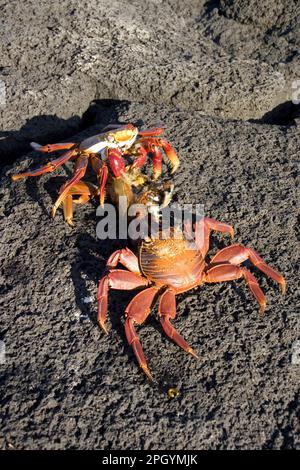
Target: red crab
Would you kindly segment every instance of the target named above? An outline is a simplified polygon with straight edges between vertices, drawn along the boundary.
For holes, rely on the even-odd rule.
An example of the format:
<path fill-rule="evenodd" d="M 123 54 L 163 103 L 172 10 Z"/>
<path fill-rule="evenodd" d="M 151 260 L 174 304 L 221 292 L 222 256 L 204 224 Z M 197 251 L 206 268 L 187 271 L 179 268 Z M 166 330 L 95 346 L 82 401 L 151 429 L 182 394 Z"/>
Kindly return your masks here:
<path fill-rule="evenodd" d="M 125 178 L 129 170 L 133 173 L 141 168 L 145 163 L 148 155 L 152 155 L 155 179 L 161 174 L 162 158 L 161 148 L 163 149 L 172 167 L 173 172 L 178 168 L 179 160 L 172 146 L 164 139 L 157 137 L 163 132 L 164 128 L 157 128 L 141 131 L 131 124 L 125 125 L 111 125 L 105 128 L 102 133 L 96 135 L 86 139 L 79 144 L 73 143 L 59 143 L 42 146 L 36 143 L 30 143 L 34 149 L 44 153 L 48 153 L 60 150 L 67 150 L 63 155 L 38 169 L 18 174 L 12 176 L 13 181 L 30 176 L 38 176 L 55 170 L 69 160 L 75 159 L 74 176 L 59 189 L 59 196 L 52 209 L 52 214 L 54 218 L 57 208 L 64 202 L 68 195 L 78 195 L 81 202 L 85 201 L 91 188 L 85 185 L 79 184 L 84 176 L 90 160 L 99 182 L 99 189 L 97 193 L 103 206 L 106 185 L 109 173 L 107 161 L 115 179 Z M 124 158 L 132 155 L 134 159 L 133 164 L 126 168 Z M 139 174 L 134 179 L 139 180 Z"/>
<path fill-rule="evenodd" d="M 173 236 L 165 239 L 160 236 L 149 241 L 144 240 L 140 243 L 138 257 L 128 248 L 115 251 L 110 257 L 107 262 L 108 273 L 100 280 L 98 291 L 98 322 L 107 334 L 105 325 L 108 303 L 108 289 L 132 290 L 138 288 L 144 289 L 131 300 L 125 311 L 125 330 L 128 343 L 132 346 L 139 364 L 148 377 L 152 380 L 152 376 L 146 361 L 139 338 L 135 330 L 135 324 L 141 325 L 147 318 L 156 299 L 160 297 L 158 309 L 158 313 L 163 330 L 171 339 L 187 352 L 197 357 L 197 355 L 185 340 L 175 329 L 170 322 L 176 315 L 176 295 L 190 290 L 203 284 L 227 281 L 243 278 L 261 307 L 261 313 L 266 309 L 266 298 L 255 277 L 242 263 L 247 260 L 280 285 L 283 294 L 285 290 L 285 280 L 281 275 L 264 262 L 262 258 L 252 249 L 238 244 L 231 245 L 219 251 L 210 261 L 206 263 L 205 258 L 209 248 L 209 239 L 211 230 L 228 233 L 233 237 L 234 231 L 230 225 L 208 218 L 204 218 L 195 225 L 195 238 L 191 238 L 191 231 L 189 227 L 182 231 L 174 229 Z M 119 263 L 128 270 L 115 269 Z"/>

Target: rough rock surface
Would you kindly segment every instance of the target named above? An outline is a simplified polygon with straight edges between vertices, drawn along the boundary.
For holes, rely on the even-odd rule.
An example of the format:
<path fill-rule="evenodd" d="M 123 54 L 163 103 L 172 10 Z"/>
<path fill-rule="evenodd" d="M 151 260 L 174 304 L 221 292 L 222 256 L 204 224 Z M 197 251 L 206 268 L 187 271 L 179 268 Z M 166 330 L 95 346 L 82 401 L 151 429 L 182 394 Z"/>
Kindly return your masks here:
<path fill-rule="evenodd" d="M 21 154 L 24 144 L 44 136 L 50 138 L 55 134 L 66 135 L 78 128 L 78 121 L 93 99 L 111 98 L 170 105 L 183 110 L 195 109 L 210 115 L 233 119 L 259 119 L 283 102 L 291 99 L 293 79 L 299 77 L 299 55 L 300 5 L 297 0 L 282 0 L 275 5 L 273 0 L 204 1 L 150 0 L 142 3 L 137 0 L 91 0 L 37 1 L 1 0 L 1 12 L 0 79 L 5 83 L 7 105 L 0 110 L 0 124 L 9 142 L 1 142 L 0 155 Z M 40 117 L 38 126 L 36 119 Z"/>
<path fill-rule="evenodd" d="M 243 281 L 206 286 L 179 296 L 176 326 L 199 353 L 200 361 L 188 356 L 162 334 L 155 312 L 140 330 L 143 345 L 158 384 L 151 385 L 138 369 L 133 354 L 125 341 L 123 312 L 132 294 L 115 292 L 110 296 L 109 336 L 105 336 L 95 323 L 97 281 L 101 275 L 108 256 L 120 243 L 95 240 L 96 219 L 94 206 L 88 204 L 76 211 L 75 228 L 71 229 L 63 222 L 61 213 L 52 221 L 49 215 L 52 201 L 68 171 L 62 169 L 57 176 L 52 174 L 11 184 L 9 174 L 29 167 L 38 157 L 33 154 L 16 162 L 13 168 L 4 168 L 1 188 L 2 202 L 1 266 L 3 285 L 1 324 L 2 338 L 6 346 L 6 364 L 2 368 L 2 417 L 3 447 L 28 448 L 134 448 L 157 449 L 238 448 L 300 448 L 299 421 L 299 364 L 292 364 L 293 345 L 299 338 L 299 266 L 295 249 L 299 234 L 297 222 L 297 154 L 299 146 L 298 128 L 224 121 L 203 116 L 198 112 L 175 111 L 167 107 L 117 103 L 112 108 L 114 116 L 118 115 L 120 121 L 138 121 L 142 115 L 146 126 L 158 119 L 168 123 L 168 137 L 180 154 L 182 164 L 176 176 L 176 199 L 180 202 L 204 203 L 207 214 L 233 224 L 236 229 L 236 240 L 254 248 L 287 277 L 287 294 L 282 298 L 276 285 L 256 272 L 270 303 L 265 318 L 259 318 L 257 306 Z M 212 236 L 212 252 L 230 242 L 226 237 Z M 172 400 L 167 397 L 167 387 L 178 387 L 181 396 Z M 76 138 L 92 134 L 105 123 L 100 119 L 98 124 Z M 92 303 L 84 303 L 86 297 L 92 297 Z"/>
<path fill-rule="evenodd" d="M 299 211 L 299 109 L 291 103 L 293 81 L 299 77 L 299 3 L 295 0 L 220 0 L 166 1 L 66 0 L 62 2 L 1 0 L 0 82 L 1 232 L 1 287 L 0 346 L 6 348 L 6 362 L 0 364 L 1 390 L 1 447 L 23 449 L 108 448 L 123 449 L 300 448 L 299 359 L 294 348 L 300 339 L 299 302 Z M 125 340 L 123 311 L 133 294 L 114 292 L 110 298 L 109 336 L 104 336 L 95 322 L 97 283 L 109 254 L 121 244 L 96 240 L 97 219 L 92 204 L 77 209 L 74 230 L 64 224 L 60 212 L 54 221 L 49 216 L 51 204 L 71 168 L 13 184 L 8 175 L 37 165 L 46 158 L 29 151 L 30 140 L 46 143 L 72 138 L 78 140 L 98 132 L 105 124 L 132 120 L 144 126 L 161 121 L 167 125 L 167 136 L 180 154 L 181 166 L 175 178 L 177 202 L 204 203 L 206 214 L 235 225 L 237 241 L 251 246 L 287 277 L 287 295 L 281 298 L 276 285 L 255 271 L 270 303 L 265 317 L 260 319 L 256 304 L 242 281 L 206 286 L 178 297 L 178 317 L 174 323 L 199 354 L 199 361 L 185 354 L 163 336 L 155 313 L 140 330 L 144 348 L 158 383 L 152 385 L 143 377 Z M 212 252 L 230 242 L 226 237 L 212 236 Z M 180 396 L 172 400 L 166 394 L 169 387 L 178 387 Z"/>

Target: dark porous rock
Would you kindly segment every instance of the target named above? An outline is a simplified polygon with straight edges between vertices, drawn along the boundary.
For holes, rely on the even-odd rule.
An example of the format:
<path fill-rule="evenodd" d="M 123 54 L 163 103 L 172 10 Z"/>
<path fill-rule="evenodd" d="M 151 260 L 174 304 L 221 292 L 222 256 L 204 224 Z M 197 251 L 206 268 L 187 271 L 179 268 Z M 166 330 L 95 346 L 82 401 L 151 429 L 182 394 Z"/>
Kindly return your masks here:
<path fill-rule="evenodd" d="M 34 152 L 23 156 L 1 171 L 1 338 L 6 350 L 6 359 L 1 365 L 1 444 L 3 448 L 29 449 L 265 449 L 300 448 L 299 361 L 295 360 L 295 348 L 299 339 L 299 264 L 297 257 L 299 186 L 299 129 L 295 123 L 284 126 L 228 120 L 203 115 L 202 111 L 175 109 L 162 104 L 113 102 L 97 102 L 85 118 L 90 126 L 71 139 L 79 141 L 98 132 L 108 121 L 135 122 L 146 127 L 158 121 L 167 124 L 166 137 L 180 154 L 181 165 L 175 176 L 175 200 L 179 203 L 203 203 L 207 215 L 232 224 L 236 230 L 235 241 L 254 248 L 271 265 L 287 278 L 287 293 L 281 296 L 277 285 L 257 270 L 253 270 L 267 296 L 268 306 L 264 317 L 259 316 L 258 307 L 244 281 L 206 285 L 178 296 L 175 326 L 198 353 L 199 360 L 185 353 L 163 335 L 155 307 L 149 319 L 139 330 L 145 353 L 157 382 L 151 384 L 139 369 L 131 348 L 127 345 L 123 328 L 125 307 L 134 294 L 129 292 L 111 292 L 108 320 L 109 335 L 105 335 L 96 324 L 97 282 L 103 273 L 106 259 L 117 248 L 126 245 L 126 241 L 101 241 L 96 238 L 97 219 L 94 205 L 90 204 L 76 208 L 74 229 L 65 224 L 60 210 L 53 221 L 50 216 L 51 206 L 61 185 L 70 174 L 70 166 L 42 176 L 12 183 L 9 176 L 52 159 Z M 86 23 L 84 43 L 96 23 L 113 29 L 118 37 L 123 28 L 114 29 L 118 17 L 107 14 L 104 19 L 94 12 L 94 20 Z M 231 243 L 227 236 L 213 235 L 209 257 L 219 248 Z M 178 388 L 179 395 L 172 399 L 167 395 L 168 388 Z M 99 36 L 98 40 L 110 42 L 111 38 Z M 62 110 L 65 98 L 63 94 L 59 99 Z M 150 9 L 159 2 L 149 2 Z M 141 26 L 140 34 L 146 38 Z"/>

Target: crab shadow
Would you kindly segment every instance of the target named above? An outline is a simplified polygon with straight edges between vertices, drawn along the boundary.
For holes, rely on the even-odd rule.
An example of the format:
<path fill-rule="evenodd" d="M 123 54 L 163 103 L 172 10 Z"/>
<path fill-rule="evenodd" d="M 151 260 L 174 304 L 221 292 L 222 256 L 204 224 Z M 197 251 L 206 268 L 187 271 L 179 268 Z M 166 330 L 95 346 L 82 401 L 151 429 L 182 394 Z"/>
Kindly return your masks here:
<path fill-rule="evenodd" d="M 127 240 L 100 240 L 88 233 L 81 233 L 76 239 L 77 255 L 71 267 L 71 275 L 74 287 L 75 301 L 83 319 L 88 317 L 95 327 L 100 328 L 97 319 L 97 291 L 99 281 L 106 272 L 106 262 L 111 253 L 116 250 L 128 246 Z M 134 361 L 134 355 L 126 340 L 123 321 L 125 309 L 138 290 L 130 291 L 121 291 L 111 290 L 109 296 L 109 303 L 107 319 L 108 329 L 116 333 L 122 340 L 124 344 L 124 350 L 131 362 Z"/>
<path fill-rule="evenodd" d="M 91 135 L 95 134 L 102 128 L 109 124 L 119 122 L 119 117 L 120 113 L 128 109 L 130 102 L 123 100 L 104 99 L 100 100 L 93 100 L 82 116 L 75 115 L 67 119 L 61 118 L 56 115 L 39 115 L 27 120 L 25 124 L 17 130 L 0 131 L 0 157 L 1 165 L 9 165 L 22 156 L 32 151 L 30 146 L 30 142 L 35 141 L 42 144 L 53 143 L 61 141 L 65 141 L 76 134 L 86 131 L 86 136 L 89 137 L 88 128 L 95 126 L 98 130 L 93 129 Z"/>
<path fill-rule="evenodd" d="M 81 123 L 82 119 L 78 116 L 73 116 L 69 119 L 65 119 L 52 115 L 43 115 L 39 116 L 36 116 L 30 119 L 18 130 L 4 131 L 0 131 L 0 156 L 2 165 L 10 165 L 17 159 L 26 154 L 31 152 L 30 142 L 35 141 L 46 143 L 57 140 L 65 139 L 78 132 L 81 130 Z M 37 159 L 38 163 L 41 161 Z"/>

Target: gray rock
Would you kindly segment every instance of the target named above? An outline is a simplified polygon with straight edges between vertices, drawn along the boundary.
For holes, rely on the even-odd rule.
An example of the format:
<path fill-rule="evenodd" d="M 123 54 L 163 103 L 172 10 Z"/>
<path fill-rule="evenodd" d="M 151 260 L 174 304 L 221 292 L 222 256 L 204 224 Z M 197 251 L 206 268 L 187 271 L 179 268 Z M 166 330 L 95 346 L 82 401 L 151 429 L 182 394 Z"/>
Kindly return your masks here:
<path fill-rule="evenodd" d="M 299 74 L 299 3 L 291 1 L 265 2 L 219 2 L 192 1 L 185 4 L 178 1 L 149 0 L 148 2 L 130 1 L 93 0 L 78 2 L 74 0 L 42 2 L 13 0 L 2 5 L 2 29 L 0 78 L 6 89 L 6 105 L 0 106 L 0 125 L 9 141 L 0 146 L 1 157 L 21 155 L 21 146 L 38 137 L 47 139 L 62 135 L 62 120 L 69 120 L 65 130 L 70 135 L 79 129 L 78 121 L 92 100 L 107 98 L 170 105 L 182 110 L 198 110 L 204 114 L 232 119 L 259 119 L 278 105 L 291 98 L 291 83 Z M 30 121 L 37 116 L 45 119 L 43 131 L 39 131 Z M 55 120 L 49 121 L 46 116 L 55 116 Z"/>

